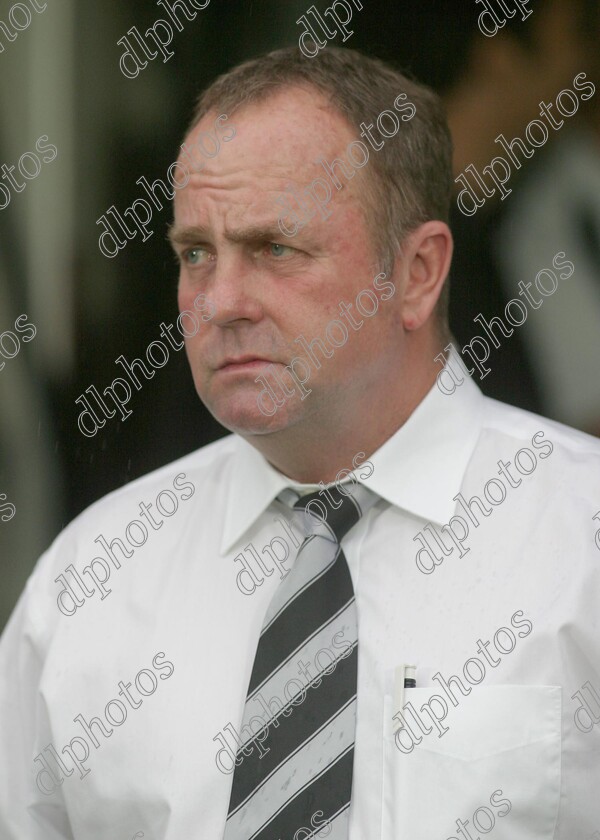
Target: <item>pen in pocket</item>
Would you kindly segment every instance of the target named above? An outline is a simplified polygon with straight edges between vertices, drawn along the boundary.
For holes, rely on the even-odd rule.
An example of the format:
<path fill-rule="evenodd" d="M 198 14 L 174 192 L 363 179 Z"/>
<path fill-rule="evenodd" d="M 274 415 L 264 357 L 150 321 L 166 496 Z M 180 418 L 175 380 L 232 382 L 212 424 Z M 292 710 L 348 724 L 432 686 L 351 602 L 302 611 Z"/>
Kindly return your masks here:
<path fill-rule="evenodd" d="M 404 707 L 405 689 L 416 688 L 416 666 L 404 664 L 399 666 L 395 669 L 394 690 L 394 715 Z M 395 733 L 400 726 L 398 719 L 394 717 L 393 732 Z"/>

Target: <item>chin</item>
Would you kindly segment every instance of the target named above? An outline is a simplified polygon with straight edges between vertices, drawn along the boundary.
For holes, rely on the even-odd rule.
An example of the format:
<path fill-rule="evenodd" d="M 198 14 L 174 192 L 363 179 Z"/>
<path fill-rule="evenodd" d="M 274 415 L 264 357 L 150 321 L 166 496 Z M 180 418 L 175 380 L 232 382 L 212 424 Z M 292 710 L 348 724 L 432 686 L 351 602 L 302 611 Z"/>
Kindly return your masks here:
<path fill-rule="evenodd" d="M 268 434 L 284 430 L 294 423 L 294 418 L 291 417 L 289 408 L 287 404 L 283 405 L 271 416 L 264 415 L 258 407 L 254 395 L 250 398 L 232 398 L 213 401 L 206 400 L 201 397 L 202 401 L 215 419 L 228 430 L 239 434 L 243 436 Z"/>

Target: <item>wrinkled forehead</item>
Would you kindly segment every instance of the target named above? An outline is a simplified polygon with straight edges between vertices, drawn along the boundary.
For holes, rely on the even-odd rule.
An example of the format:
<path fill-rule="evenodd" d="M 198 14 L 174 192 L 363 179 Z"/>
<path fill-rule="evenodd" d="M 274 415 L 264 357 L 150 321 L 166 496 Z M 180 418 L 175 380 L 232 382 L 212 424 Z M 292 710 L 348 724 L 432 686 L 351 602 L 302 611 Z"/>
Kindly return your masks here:
<path fill-rule="evenodd" d="M 201 171 L 193 173 L 188 186 L 177 191 L 174 214 L 177 228 L 195 225 L 207 228 L 212 224 L 223 230 L 259 228 L 270 231 L 274 238 L 281 239 L 280 218 L 289 226 L 306 210 L 309 215 L 299 224 L 289 243 L 324 245 L 335 240 L 340 244 L 346 240 L 345 231 L 353 230 L 356 241 L 371 248 L 372 244 L 368 221 L 364 170 L 359 171 L 348 180 L 340 173 L 338 189 L 326 170 L 331 167 L 342 174 L 346 148 L 356 137 L 357 132 L 320 92 L 305 88 L 285 88 L 263 100 L 247 104 L 224 117 L 224 111 L 208 112 L 188 134 L 184 144 L 201 160 Z M 217 153 L 208 159 L 201 151 L 211 133 L 222 138 Z M 291 193 L 299 198 L 295 209 L 290 209 Z"/>

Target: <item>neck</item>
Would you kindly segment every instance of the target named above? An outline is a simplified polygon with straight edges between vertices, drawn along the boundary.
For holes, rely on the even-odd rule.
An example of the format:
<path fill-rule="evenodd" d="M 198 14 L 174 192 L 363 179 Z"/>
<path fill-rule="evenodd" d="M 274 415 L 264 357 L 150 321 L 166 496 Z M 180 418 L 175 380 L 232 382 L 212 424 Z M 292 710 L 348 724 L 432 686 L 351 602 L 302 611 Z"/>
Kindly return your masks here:
<path fill-rule="evenodd" d="M 321 410 L 307 405 L 307 412 L 301 421 L 282 430 L 264 435 L 249 435 L 245 437 L 275 468 L 295 482 L 313 484 L 335 482 L 340 470 L 353 470 L 380 448 L 406 421 L 433 386 L 440 369 L 434 358 L 443 348 L 437 339 L 429 343 L 426 351 L 420 346 L 415 346 L 414 351 L 407 354 L 403 364 L 398 364 L 393 376 L 384 382 L 375 375 L 369 385 L 359 383 L 354 394 L 347 394 L 344 402 L 337 407 L 328 404 Z"/>

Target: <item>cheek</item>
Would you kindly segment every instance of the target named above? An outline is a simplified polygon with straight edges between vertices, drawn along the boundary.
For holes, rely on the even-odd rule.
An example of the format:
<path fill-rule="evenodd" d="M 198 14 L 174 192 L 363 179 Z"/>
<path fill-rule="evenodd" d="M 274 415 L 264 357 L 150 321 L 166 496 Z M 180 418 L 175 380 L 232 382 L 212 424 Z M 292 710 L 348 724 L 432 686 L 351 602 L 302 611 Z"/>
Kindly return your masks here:
<path fill-rule="evenodd" d="M 184 310 L 189 310 L 193 311 L 194 307 L 193 304 L 194 298 L 197 293 L 187 284 L 185 282 L 180 276 L 177 292 L 177 302 L 180 313 Z"/>
<path fill-rule="evenodd" d="M 186 349 L 188 353 L 203 339 L 212 316 L 213 311 L 203 295 L 196 290 L 180 287 L 177 291 L 177 301 L 179 313 L 177 321 L 177 329 L 181 340 L 185 341 Z"/>

